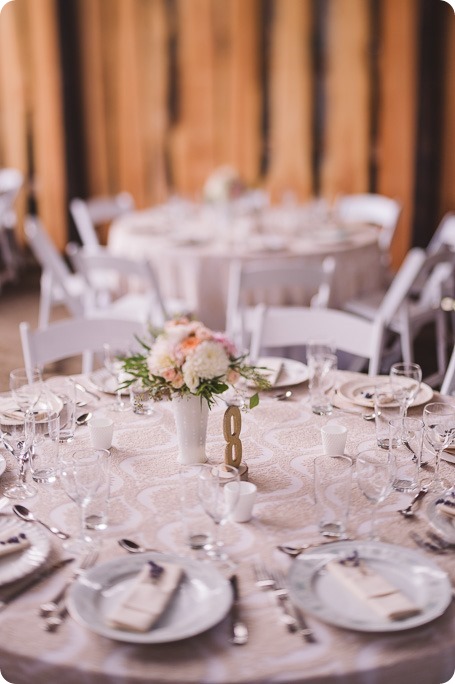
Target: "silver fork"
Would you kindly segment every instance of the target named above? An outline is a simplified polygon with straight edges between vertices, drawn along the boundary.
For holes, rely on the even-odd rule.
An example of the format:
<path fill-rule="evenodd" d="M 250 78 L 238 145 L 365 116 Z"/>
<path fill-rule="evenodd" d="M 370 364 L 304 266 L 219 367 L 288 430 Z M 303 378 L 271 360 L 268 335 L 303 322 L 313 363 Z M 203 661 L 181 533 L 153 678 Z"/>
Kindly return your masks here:
<path fill-rule="evenodd" d="M 298 624 L 298 630 L 301 636 L 303 636 L 304 640 L 309 643 L 315 643 L 316 641 L 314 634 L 311 628 L 309 627 L 303 614 L 299 607 L 293 604 L 289 596 L 286 582 L 283 572 L 275 570 L 273 574 L 275 581 L 275 587 L 276 595 L 278 595 L 283 602 L 287 602 L 290 611 L 292 611 Z"/>
<path fill-rule="evenodd" d="M 75 580 L 79 577 L 88 569 L 94 565 L 98 557 L 99 550 L 95 548 L 87 552 L 64 585 L 54 597 L 48 602 L 41 604 L 39 611 L 40 616 L 44 618 L 44 629 L 47 631 L 56 631 L 63 622 L 67 614 L 67 608 L 65 600 L 66 594 L 69 588 Z"/>
<path fill-rule="evenodd" d="M 296 618 L 291 611 L 287 599 L 283 600 L 283 596 L 277 591 L 276 582 L 271 572 L 267 569 L 265 565 L 255 563 L 253 567 L 256 579 L 256 586 L 264 590 L 272 591 L 282 612 L 281 620 L 282 620 L 289 632 L 294 633 L 298 631 L 298 626 Z"/>

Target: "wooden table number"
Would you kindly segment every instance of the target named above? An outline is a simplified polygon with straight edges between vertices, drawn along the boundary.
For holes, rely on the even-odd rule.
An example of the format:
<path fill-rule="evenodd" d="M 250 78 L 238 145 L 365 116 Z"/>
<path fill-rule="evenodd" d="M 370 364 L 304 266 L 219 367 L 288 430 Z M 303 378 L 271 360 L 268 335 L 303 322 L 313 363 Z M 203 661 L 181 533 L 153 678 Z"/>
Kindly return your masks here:
<path fill-rule="evenodd" d="M 223 431 L 226 442 L 225 451 L 225 464 L 235 467 L 239 470 L 240 479 L 248 479 L 248 468 L 246 464 L 242 462 L 242 443 L 240 439 L 241 425 L 241 416 L 239 407 L 235 406 L 229 406 L 224 415 L 223 422 Z"/>

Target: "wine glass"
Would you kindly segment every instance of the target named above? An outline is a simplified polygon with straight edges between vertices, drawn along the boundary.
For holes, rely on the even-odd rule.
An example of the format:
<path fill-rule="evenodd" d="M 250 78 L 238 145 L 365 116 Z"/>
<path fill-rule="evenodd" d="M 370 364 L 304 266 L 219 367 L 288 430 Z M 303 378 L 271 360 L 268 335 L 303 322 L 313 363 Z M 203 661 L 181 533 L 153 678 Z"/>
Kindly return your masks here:
<path fill-rule="evenodd" d="M 26 464 L 33 445 L 35 430 L 35 421 L 32 411 L 26 411 L 23 421 L 19 420 L 12 421 L 7 425 L 1 425 L 3 434 L 7 436 L 8 442 L 11 446 L 13 450 L 13 454 L 18 461 L 19 465 L 19 473 L 17 481 L 8 487 L 3 491 L 3 495 L 9 498 L 23 500 L 34 496 L 37 492 L 36 487 L 26 483 Z"/>
<path fill-rule="evenodd" d="M 449 485 L 443 481 L 440 475 L 440 463 L 442 451 L 450 445 L 455 435 L 455 407 L 449 404 L 440 402 L 434 402 L 426 405 L 423 412 L 424 436 L 426 442 L 435 454 L 435 465 L 433 478 L 429 486 L 429 490 L 433 492 L 443 492 Z"/>
<path fill-rule="evenodd" d="M 131 409 L 131 404 L 123 399 L 122 390 L 117 387 L 122 383 L 123 365 L 123 360 L 121 360 L 130 354 L 124 349 L 120 349 L 113 347 L 109 344 L 105 343 L 103 346 L 104 352 L 104 366 L 114 378 L 117 384 L 115 406 L 113 407 L 115 411 L 127 411 Z"/>
<path fill-rule="evenodd" d="M 13 399 L 15 400 L 21 411 L 25 413 L 29 409 L 33 411 L 43 390 L 41 372 L 37 367 L 29 370 L 25 368 L 18 368 L 10 371 L 9 384 Z"/>
<path fill-rule="evenodd" d="M 198 498 L 205 512 L 211 517 L 215 524 L 215 532 L 213 541 L 206 550 L 209 556 L 216 561 L 224 561 L 229 557 L 222 550 L 223 543 L 219 537 L 219 529 L 227 520 L 234 509 L 239 497 L 240 481 L 239 472 L 235 467 L 223 464 L 216 465 L 204 464 L 200 466 L 198 478 Z M 229 483 L 229 496 L 224 490 Z"/>
<path fill-rule="evenodd" d="M 102 479 L 102 469 L 99 462 L 99 454 L 94 450 L 86 450 L 82 449 L 60 456 L 60 481 L 67 495 L 80 507 L 80 531 L 78 537 L 62 544 L 70 553 L 80 554 L 86 552 L 93 542 L 92 538 L 87 535 L 85 529 L 85 515 L 87 507 L 90 503 L 101 485 Z"/>
<path fill-rule="evenodd" d="M 422 370 L 419 364 L 407 362 L 400 362 L 391 365 L 389 376 L 395 400 L 399 403 L 400 409 L 400 417 L 405 418 L 407 414 L 407 410 L 414 400 L 418 393 L 422 379 Z"/>
<path fill-rule="evenodd" d="M 376 533 L 376 514 L 379 503 L 382 503 L 391 492 L 396 472 L 394 455 L 379 448 L 371 448 L 363 451 L 358 454 L 356 462 L 356 469 L 357 483 L 364 496 L 373 504 L 371 512 L 371 522 L 369 540 L 380 540 Z"/>

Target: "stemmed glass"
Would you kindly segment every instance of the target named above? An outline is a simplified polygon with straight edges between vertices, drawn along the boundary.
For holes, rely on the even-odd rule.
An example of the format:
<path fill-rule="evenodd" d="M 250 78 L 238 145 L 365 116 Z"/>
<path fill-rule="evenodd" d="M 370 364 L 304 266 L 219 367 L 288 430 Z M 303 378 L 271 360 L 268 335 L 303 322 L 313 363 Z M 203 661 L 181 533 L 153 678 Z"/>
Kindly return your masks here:
<path fill-rule="evenodd" d="M 433 492 L 443 492 L 449 485 L 443 481 L 440 475 L 440 463 L 442 451 L 450 445 L 455 435 L 455 407 L 449 404 L 440 402 L 434 402 L 426 405 L 423 412 L 424 434 L 425 440 L 435 454 L 435 465 L 433 478 L 429 486 L 429 490 Z"/>
<path fill-rule="evenodd" d="M 386 452 L 380 449 L 372 448 L 363 451 L 358 454 L 356 462 L 356 469 L 357 483 L 364 496 L 373 504 L 371 512 L 371 522 L 369 540 L 380 540 L 376 533 L 376 515 L 378 504 L 383 502 L 387 497 L 391 493 L 396 471 L 394 455 L 389 452 Z"/>
<path fill-rule="evenodd" d="M 112 347 L 111 345 L 107 343 L 103 345 L 104 351 L 104 366 L 114 378 L 116 380 L 117 386 L 120 385 L 123 371 L 123 363 L 122 358 L 129 355 L 126 350 Z M 121 389 L 116 389 L 116 402 L 114 408 L 115 411 L 127 411 L 131 409 L 131 406 L 129 402 L 124 401 Z"/>
<path fill-rule="evenodd" d="M 213 520 L 215 524 L 215 532 L 213 541 L 206 550 L 209 556 L 216 561 L 225 561 L 229 557 L 222 550 L 223 543 L 219 537 L 220 526 L 226 523 L 238 500 L 240 479 L 238 471 L 235 467 L 223 464 L 216 465 L 202 464 L 198 476 L 198 498 L 204 510 Z M 229 492 L 224 489 L 228 486 Z"/>
<path fill-rule="evenodd" d="M 28 410 L 33 410 L 38 401 L 43 389 L 41 371 L 36 368 L 29 370 L 22 368 L 18 368 L 10 371 L 9 384 L 12 396 L 22 412 L 24 413 Z"/>
<path fill-rule="evenodd" d="M 399 403 L 400 409 L 400 417 L 404 419 L 406 417 L 408 409 L 411 405 L 418 393 L 422 379 L 422 369 L 417 363 L 401 362 L 392 365 L 389 373 L 390 381 L 394 395 L 395 400 Z"/>
<path fill-rule="evenodd" d="M 9 498 L 23 500 L 34 496 L 37 492 L 36 487 L 26 483 L 26 463 L 29 458 L 29 453 L 33 446 L 35 427 L 34 417 L 32 411 L 27 411 L 24 416 L 24 420 L 11 422 L 10 424 L 0 426 L 5 430 L 4 434 L 8 437 L 8 443 L 12 446 L 13 453 L 19 464 L 19 473 L 17 481 L 4 490 L 3 495 Z"/>
<path fill-rule="evenodd" d="M 101 485 L 102 480 L 101 467 L 98 452 L 91 450 L 78 450 L 71 453 L 65 454 L 59 458 L 60 466 L 60 481 L 67 495 L 80 507 L 80 532 L 77 538 L 64 542 L 63 546 L 71 553 L 80 554 L 88 550 L 94 541 L 85 533 L 85 517 L 86 509 Z"/>

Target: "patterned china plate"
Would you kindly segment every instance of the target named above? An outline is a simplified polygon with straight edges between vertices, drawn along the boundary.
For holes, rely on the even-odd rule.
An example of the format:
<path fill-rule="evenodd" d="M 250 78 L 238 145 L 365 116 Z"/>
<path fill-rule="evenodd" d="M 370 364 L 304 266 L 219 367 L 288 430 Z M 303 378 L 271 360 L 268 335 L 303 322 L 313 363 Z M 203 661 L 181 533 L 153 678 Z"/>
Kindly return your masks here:
<path fill-rule="evenodd" d="M 21 552 L 8 555 L 0 558 L 0 586 L 7 583 L 18 580 L 32 572 L 44 563 L 50 551 L 50 541 L 47 533 L 38 526 L 23 521 L 14 516 L 0 516 L 0 540 L 5 540 L 20 533 L 25 533 L 31 544 L 30 547 Z"/>
<path fill-rule="evenodd" d="M 365 380 L 353 380 L 343 383 L 338 389 L 338 393 L 345 399 L 357 405 L 367 407 L 373 407 L 374 403 L 373 397 L 375 385 L 382 381 L 385 383 L 388 382 L 388 376 L 380 376 L 376 378 L 367 376 Z M 421 383 L 419 391 L 411 406 L 418 406 L 427 403 L 433 396 L 433 391 L 431 387 L 425 383 Z"/>

